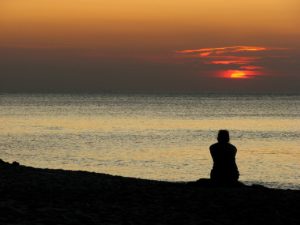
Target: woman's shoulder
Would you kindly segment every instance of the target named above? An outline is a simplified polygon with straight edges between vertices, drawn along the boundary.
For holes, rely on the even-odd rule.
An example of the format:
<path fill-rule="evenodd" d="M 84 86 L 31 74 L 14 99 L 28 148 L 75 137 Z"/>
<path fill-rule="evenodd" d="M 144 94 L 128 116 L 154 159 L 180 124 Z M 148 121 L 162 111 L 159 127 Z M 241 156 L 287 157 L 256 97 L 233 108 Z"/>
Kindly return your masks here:
<path fill-rule="evenodd" d="M 237 150 L 236 146 L 232 145 L 234 144 L 228 143 L 228 145 L 230 148 L 231 149 L 236 151 Z"/>
<path fill-rule="evenodd" d="M 216 143 L 212 144 L 209 148 L 210 150 L 214 149 L 218 147 L 219 143 Z"/>

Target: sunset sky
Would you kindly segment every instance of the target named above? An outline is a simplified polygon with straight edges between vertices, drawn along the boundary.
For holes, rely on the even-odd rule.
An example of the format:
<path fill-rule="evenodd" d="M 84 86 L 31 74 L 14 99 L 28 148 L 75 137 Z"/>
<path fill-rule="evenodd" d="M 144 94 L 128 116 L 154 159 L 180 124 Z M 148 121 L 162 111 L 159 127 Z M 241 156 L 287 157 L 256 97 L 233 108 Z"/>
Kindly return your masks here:
<path fill-rule="evenodd" d="M 300 92 L 300 0 L 185 0 L 113 0 L 109 1 L 97 0 L 0 0 L 0 92 L 53 92 L 77 92 L 118 91 L 161 92 Z"/>

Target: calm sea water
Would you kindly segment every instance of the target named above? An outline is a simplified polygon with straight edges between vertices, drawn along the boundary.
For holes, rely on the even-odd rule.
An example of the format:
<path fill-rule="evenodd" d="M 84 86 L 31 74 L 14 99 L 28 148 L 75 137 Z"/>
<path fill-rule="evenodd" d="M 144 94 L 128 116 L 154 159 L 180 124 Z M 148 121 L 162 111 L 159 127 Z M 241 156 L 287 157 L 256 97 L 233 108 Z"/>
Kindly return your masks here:
<path fill-rule="evenodd" d="M 209 177 L 212 162 L 208 149 L 211 144 L 215 142 L 217 131 L 221 129 L 228 129 L 231 133 L 231 142 L 238 147 L 237 162 L 241 174 L 240 180 L 249 183 L 259 183 L 270 187 L 300 189 L 300 95 L 160 95 L 23 95 L 1 94 L 0 99 L 0 158 L 6 161 L 16 161 L 26 165 L 45 168 L 57 168 L 92 171 L 118 175 L 172 181 L 191 181 L 203 177 Z"/>

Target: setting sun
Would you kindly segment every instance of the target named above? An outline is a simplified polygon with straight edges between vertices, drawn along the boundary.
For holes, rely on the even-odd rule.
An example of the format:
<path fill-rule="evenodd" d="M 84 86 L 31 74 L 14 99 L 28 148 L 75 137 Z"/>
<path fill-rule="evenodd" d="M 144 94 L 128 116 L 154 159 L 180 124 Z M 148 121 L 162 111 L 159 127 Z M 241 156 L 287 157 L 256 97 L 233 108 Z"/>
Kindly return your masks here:
<path fill-rule="evenodd" d="M 216 75 L 221 78 L 232 79 L 250 79 L 256 77 L 254 76 L 260 75 L 257 71 L 245 70 L 226 70 L 222 71 L 218 71 L 220 72 Z"/>
<path fill-rule="evenodd" d="M 243 79 L 247 78 L 246 75 L 246 73 L 242 71 L 235 71 L 231 73 L 230 78 L 237 79 Z"/>

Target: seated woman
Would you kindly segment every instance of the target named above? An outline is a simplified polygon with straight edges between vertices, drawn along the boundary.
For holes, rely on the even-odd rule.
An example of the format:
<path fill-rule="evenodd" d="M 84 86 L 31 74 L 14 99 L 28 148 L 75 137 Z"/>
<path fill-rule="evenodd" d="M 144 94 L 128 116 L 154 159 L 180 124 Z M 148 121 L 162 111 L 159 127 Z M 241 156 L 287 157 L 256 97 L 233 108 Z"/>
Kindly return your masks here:
<path fill-rule="evenodd" d="M 238 168 L 235 161 L 235 157 L 237 152 L 237 150 L 235 146 L 229 143 L 230 139 L 228 130 L 219 130 L 218 136 L 217 138 L 218 142 L 210 146 L 210 153 L 212 157 L 213 161 L 213 168 L 212 168 L 210 176 L 212 181 L 216 183 L 225 184 L 230 184 L 237 183 L 239 177 L 239 173 Z"/>

